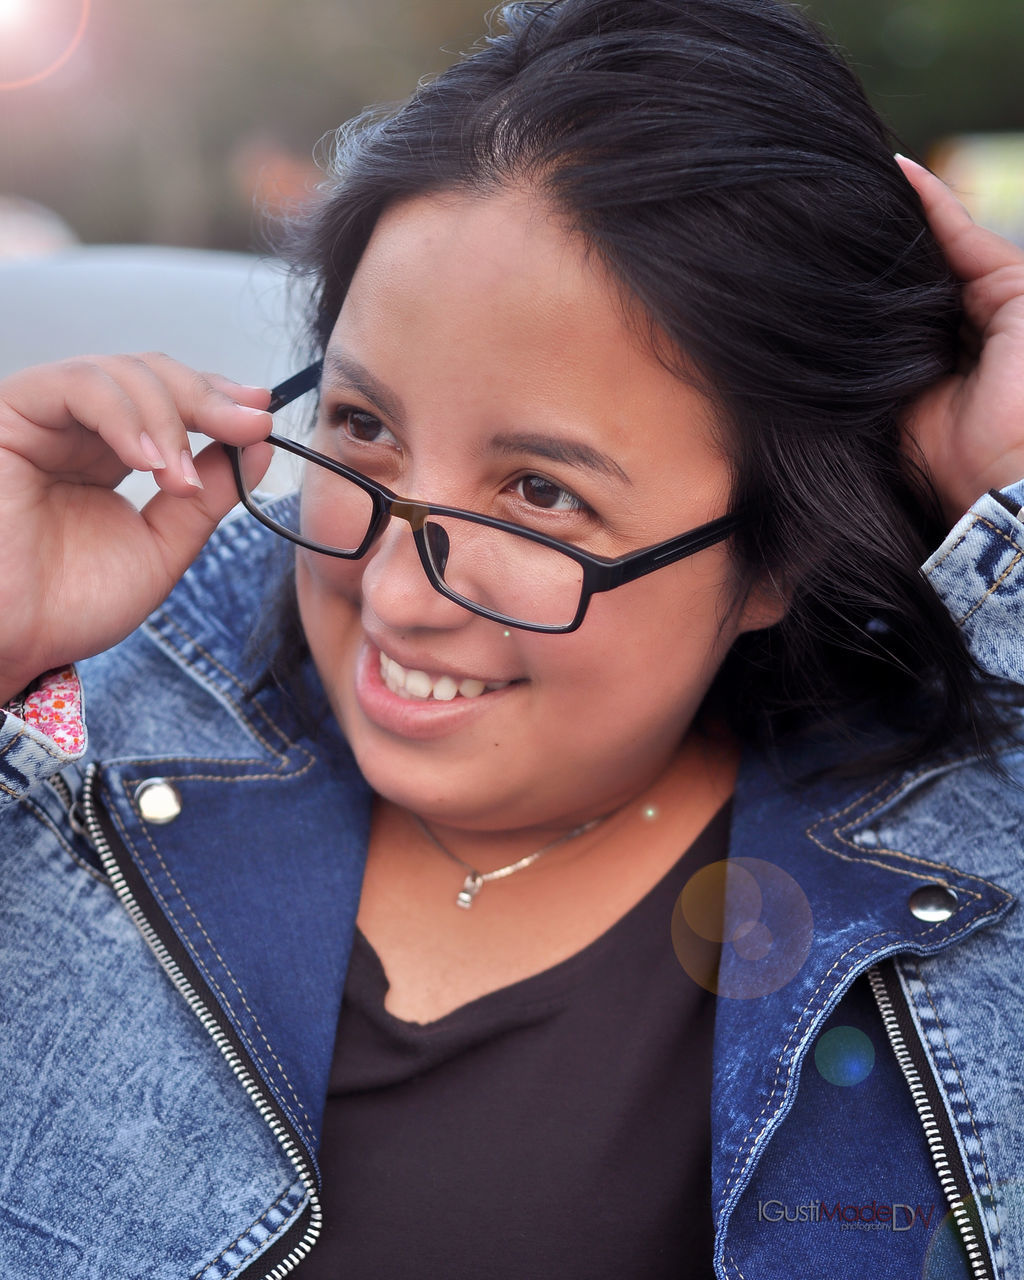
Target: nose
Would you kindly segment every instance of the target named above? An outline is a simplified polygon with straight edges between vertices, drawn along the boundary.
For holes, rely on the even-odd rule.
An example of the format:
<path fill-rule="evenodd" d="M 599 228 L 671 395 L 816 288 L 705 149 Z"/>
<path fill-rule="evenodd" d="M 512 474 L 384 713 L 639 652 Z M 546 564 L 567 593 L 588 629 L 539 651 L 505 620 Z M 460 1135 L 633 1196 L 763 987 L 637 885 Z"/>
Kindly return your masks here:
<path fill-rule="evenodd" d="M 410 526 L 405 520 L 393 518 L 364 558 L 361 586 L 363 604 L 385 628 L 404 632 L 416 629 L 455 629 L 471 620 L 470 613 L 438 592 L 432 585 L 420 560 Z"/>

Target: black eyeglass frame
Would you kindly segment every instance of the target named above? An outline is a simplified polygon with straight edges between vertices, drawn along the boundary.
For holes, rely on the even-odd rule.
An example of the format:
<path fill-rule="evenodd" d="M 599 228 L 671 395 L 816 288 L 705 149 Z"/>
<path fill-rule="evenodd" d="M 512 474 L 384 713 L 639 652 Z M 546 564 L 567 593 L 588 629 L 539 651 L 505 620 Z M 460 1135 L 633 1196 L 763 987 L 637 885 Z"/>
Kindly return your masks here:
<path fill-rule="evenodd" d="M 247 491 L 240 467 L 243 446 L 227 446 L 241 503 L 251 515 L 272 531 L 309 550 L 340 559 L 358 560 L 366 553 L 394 517 L 407 521 L 411 528 L 421 563 L 431 585 L 442 595 L 479 616 L 522 630 L 551 634 L 565 634 L 579 629 L 593 595 L 621 586 L 724 541 L 745 522 L 741 512 L 724 515 L 684 533 L 615 559 L 597 556 L 558 539 L 494 517 L 457 508 L 405 499 L 351 468 L 301 444 L 271 433 L 265 440 L 306 461 L 325 468 L 355 484 L 371 497 L 372 513 L 366 535 L 356 550 L 344 552 L 284 528 L 266 516 Z M 583 575 L 577 612 L 568 624 L 556 625 L 523 622 L 467 600 L 448 587 L 433 561 L 424 529 L 431 515 L 451 517 L 509 533 L 564 554 L 581 566 Z M 318 385 L 323 361 L 317 361 L 272 389 L 268 411 L 274 413 Z"/>

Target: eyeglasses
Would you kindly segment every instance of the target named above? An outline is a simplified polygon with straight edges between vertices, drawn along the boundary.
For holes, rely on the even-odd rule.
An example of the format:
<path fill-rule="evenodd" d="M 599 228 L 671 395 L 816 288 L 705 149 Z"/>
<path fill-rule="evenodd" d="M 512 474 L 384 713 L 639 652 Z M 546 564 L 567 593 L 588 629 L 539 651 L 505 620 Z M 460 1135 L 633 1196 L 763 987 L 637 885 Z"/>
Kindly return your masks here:
<path fill-rule="evenodd" d="M 595 556 L 568 543 L 509 522 L 466 510 L 408 500 L 349 467 L 284 436 L 273 432 L 266 440 L 275 450 L 268 475 L 290 462 L 292 486 L 300 491 L 298 501 L 268 505 L 245 480 L 242 447 L 229 446 L 239 496 L 246 509 L 265 526 L 308 550 L 352 561 L 364 556 L 394 517 L 409 523 L 421 563 L 432 588 L 476 615 L 527 631 L 567 634 L 581 626 L 591 597 L 630 582 L 722 542 L 744 523 L 740 514 L 725 515 L 675 537 L 616 559 Z M 272 414 L 319 385 L 321 361 L 274 387 L 269 409 Z"/>

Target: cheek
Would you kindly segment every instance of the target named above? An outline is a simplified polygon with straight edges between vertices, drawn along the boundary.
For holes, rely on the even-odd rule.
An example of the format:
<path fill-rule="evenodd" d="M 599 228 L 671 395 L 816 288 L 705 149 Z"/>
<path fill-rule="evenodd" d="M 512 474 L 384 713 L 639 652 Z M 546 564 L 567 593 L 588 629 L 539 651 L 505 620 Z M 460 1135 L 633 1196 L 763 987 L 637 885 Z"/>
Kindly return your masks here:
<path fill-rule="evenodd" d="M 298 548 L 296 559 L 296 589 L 300 620 L 315 659 L 324 647 L 339 643 L 345 637 L 347 624 L 358 617 L 362 563 L 331 558 Z"/>
<path fill-rule="evenodd" d="M 700 574 L 700 583 L 681 565 L 664 570 L 665 583 L 642 580 L 593 599 L 581 630 L 568 636 L 546 638 L 529 646 L 534 678 L 550 692 L 558 723 L 591 732 L 599 722 L 637 741 L 650 734 L 660 740 L 677 739 L 697 711 L 738 629 L 729 608 L 730 598 L 721 587 L 721 574 Z M 673 576 L 684 589 L 671 590 Z"/>
<path fill-rule="evenodd" d="M 345 479 L 323 468 L 313 467 L 307 469 L 303 479 L 300 504 L 300 521 L 303 534 L 311 540 L 338 550 L 356 551 L 364 541 L 373 516 L 373 503 L 369 494 Z"/>
<path fill-rule="evenodd" d="M 731 565 L 726 555 L 714 555 L 714 548 L 603 595 L 593 597 L 580 636 L 587 634 L 594 657 L 610 668 L 630 672 L 641 685 L 666 678 L 676 682 L 710 683 L 740 629 L 741 611 L 737 606 Z"/>

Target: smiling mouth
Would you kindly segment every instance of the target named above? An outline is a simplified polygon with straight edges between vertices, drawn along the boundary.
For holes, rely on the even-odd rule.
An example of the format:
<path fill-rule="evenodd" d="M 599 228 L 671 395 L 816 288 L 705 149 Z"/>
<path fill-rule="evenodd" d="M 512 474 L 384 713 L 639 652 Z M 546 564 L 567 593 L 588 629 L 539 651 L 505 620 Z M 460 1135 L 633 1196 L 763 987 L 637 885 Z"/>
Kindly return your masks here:
<path fill-rule="evenodd" d="M 447 674 L 432 678 L 426 671 L 406 668 L 380 650 L 380 674 L 383 682 L 390 691 L 398 696 L 412 700 L 453 701 L 456 697 L 475 698 L 485 693 L 502 689 L 515 682 L 486 682 L 469 677 L 458 680 Z"/>

